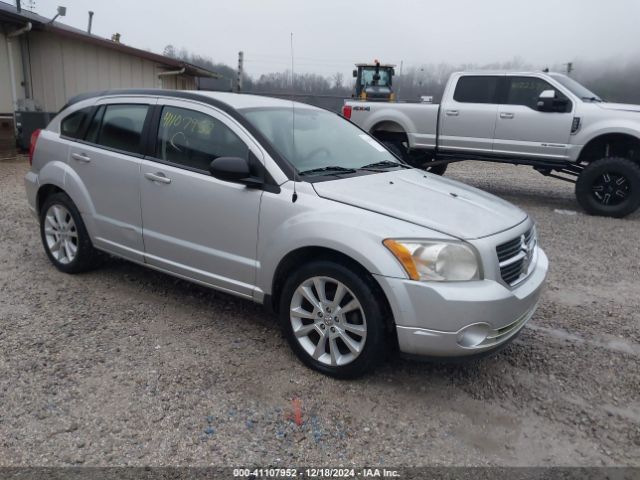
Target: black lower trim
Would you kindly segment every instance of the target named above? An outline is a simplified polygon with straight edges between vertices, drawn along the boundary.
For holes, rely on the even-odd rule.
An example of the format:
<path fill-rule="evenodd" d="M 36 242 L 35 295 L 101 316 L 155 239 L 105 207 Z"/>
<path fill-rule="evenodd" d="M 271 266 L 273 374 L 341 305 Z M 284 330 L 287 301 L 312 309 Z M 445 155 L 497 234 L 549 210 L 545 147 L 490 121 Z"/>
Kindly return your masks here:
<path fill-rule="evenodd" d="M 556 170 L 573 167 L 577 164 L 564 160 L 559 160 L 555 161 L 542 158 L 524 158 L 516 156 L 501 156 L 488 154 L 480 155 L 456 152 L 442 152 L 438 151 L 435 156 L 436 160 L 429 165 L 450 163 L 468 160 L 484 161 L 498 163 L 506 163 L 516 165 L 525 165 Z"/>
<path fill-rule="evenodd" d="M 273 302 L 273 298 L 270 294 L 266 294 L 263 299 L 262 305 L 269 314 L 276 314 L 276 313 Z"/>

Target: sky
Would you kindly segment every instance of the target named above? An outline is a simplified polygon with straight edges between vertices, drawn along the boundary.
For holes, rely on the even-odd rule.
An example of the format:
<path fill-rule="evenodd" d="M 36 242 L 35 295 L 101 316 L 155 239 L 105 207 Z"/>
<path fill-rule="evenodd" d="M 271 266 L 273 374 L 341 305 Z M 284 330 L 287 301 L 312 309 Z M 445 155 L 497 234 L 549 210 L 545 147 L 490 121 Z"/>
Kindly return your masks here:
<path fill-rule="evenodd" d="M 356 62 L 367 62 L 377 59 L 385 63 L 402 64 L 406 67 L 445 62 L 454 65 L 503 62 L 518 58 L 536 67 L 550 66 L 578 60 L 622 59 L 640 56 L 640 0 L 355 0 L 35 0 L 35 12 L 51 18 L 59 4 L 67 7 L 67 15 L 60 21 L 86 30 L 89 9 L 94 11 L 93 33 L 107 38 L 118 31 L 124 44 L 161 53 L 167 43 L 233 66 L 237 64 L 238 51 L 244 51 L 246 72 L 253 76 L 268 72 L 285 70 L 291 67 L 291 32 L 293 36 L 294 67 L 296 72 L 314 72 L 329 76 L 338 71 L 348 75 Z"/>

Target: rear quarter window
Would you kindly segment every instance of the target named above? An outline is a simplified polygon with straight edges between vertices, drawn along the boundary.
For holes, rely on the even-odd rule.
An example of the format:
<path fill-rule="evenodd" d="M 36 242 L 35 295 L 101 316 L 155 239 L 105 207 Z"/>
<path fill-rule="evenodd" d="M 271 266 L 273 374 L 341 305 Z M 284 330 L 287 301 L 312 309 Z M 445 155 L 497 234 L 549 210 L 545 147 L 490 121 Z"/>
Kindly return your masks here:
<path fill-rule="evenodd" d="M 87 107 L 73 112 L 65 117 L 61 122 L 60 132 L 62 136 L 73 138 L 82 138 L 84 129 L 93 110 L 93 107 Z"/>

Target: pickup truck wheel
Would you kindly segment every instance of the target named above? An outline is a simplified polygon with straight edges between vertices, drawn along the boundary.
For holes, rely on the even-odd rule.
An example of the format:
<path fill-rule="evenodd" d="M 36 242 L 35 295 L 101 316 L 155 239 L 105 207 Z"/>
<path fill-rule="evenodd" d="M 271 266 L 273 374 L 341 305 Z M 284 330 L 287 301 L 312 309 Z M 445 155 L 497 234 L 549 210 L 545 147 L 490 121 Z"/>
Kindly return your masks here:
<path fill-rule="evenodd" d="M 442 176 L 446 171 L 448 166 L 447 164 L 443 164 L 435 166 L 429 166 L 433 159 L 430 155 L 419 150 L 409 153 L 407 162 L 411 165 L 415 167 L 434 174 Z"/>
<path fill-rule="evenodd" d="M 640 205 L 640 166 L 629 159 L 618 157 L 606 157 L 591 163 L 582 171 L 576 183 L 575 191 L 578 202 L 587 213 L 594 215 L 606 216 L 621 218 L 637 210 Z"/>
<path fill-rule="evenodd" d="M 398 142 L 385 141 L 383 143 L 387 148 L 389 150 L 408 164 L 415 168 L 421 169 L 437 175 L 443 175 L 447 168 L 446 164 L 430 167 L 429 164 L 433 159 L 427 154 L 419 150 L 408 152 L 402 143 Z"/>
<path fill-rule="evenodd" d="M 319 260 L 304 265 L 289 277 L 283 287 L 280 303 L 280 318 L 284 334 L 294 352 L 304 364 L 313 369 L 337 378 L 354 378 L 372 370 L 384 356 L 385 347 L 384 336 L 385 331 L 384 308 L 377 299 L 379 294 L 372 285 L 373 279 L 367 278 L 343 265 L 329 260 Z"/>
<path fill-rule="evenodd" d="M 406 151 L 403 145 L 399 142 L 383 141 L 383 145 L 392 153 L 397 157 L 404 161 L 408 163 Z"/>

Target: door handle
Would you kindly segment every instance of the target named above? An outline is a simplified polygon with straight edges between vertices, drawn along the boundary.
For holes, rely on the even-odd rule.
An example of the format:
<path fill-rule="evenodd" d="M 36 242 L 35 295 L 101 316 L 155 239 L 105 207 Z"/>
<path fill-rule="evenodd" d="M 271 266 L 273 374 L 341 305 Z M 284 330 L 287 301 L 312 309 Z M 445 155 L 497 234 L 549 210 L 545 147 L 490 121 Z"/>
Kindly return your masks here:
<path fill-rule="evenodd" d="M 171 183 L 171 179 L 167 177 L 162 173 L 158 172 L 159 173 L 146 173 L 144 174 L 145 178 L 146 178 L 151 181 L 164 184 L 169 184 Z"/>
<path fill-rule="evenodd" d="M 505 112 L 501 112 L 500 114 L 500 118 L 505 119 L 512 119 L 514 118 L 514 114 L 513 113 Z"/>
<path fill-rule="evenodd" d="M 85 163 L 88 163 L 92 160 L 86 154 L 82 153 L 74 153 L 70 156 L 72 156 L 72 158 L 78 161 Z"/>
<path fill-rule="evenodd" d="M 457 116 L 459 115 L 459 111 L 457 110 L 446 110 L 445 113 L 448 116 Z"/>

